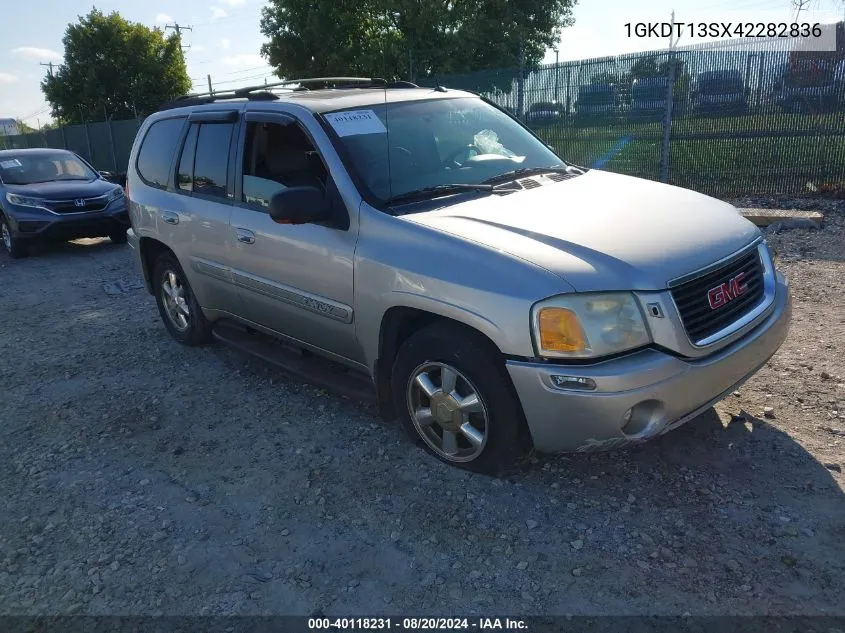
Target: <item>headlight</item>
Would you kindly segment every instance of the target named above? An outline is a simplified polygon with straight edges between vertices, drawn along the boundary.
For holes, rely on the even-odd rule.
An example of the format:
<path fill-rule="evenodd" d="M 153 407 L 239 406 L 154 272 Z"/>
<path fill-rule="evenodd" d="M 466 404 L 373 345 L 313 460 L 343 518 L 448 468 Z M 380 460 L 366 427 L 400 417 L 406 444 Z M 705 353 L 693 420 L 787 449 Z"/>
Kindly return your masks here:
<path fill-rule="evenodd" d="M 124 191 L 120 186 L 111 191 L 108 197 L 108 202 L 111 202 L 120 199 L 124 197 Z"/>
<path fill-rule="evenodd" d="M 590 358 L 613 354 L 643 346 L 651 341 L 642 313 L 636 300 L 631 293 L 586 293 L 564 295 L 543 301 L 535 305 L 532 311 L 532 321 L 538 355 L 546 357 Z"/>
<path fill-rule="evenodd" d="M 47 208 L 44 200 L 37 198 L 23 196 L 11 193 L 6 193 L 6 200 L 11 204 L 21 206 L 41 208 L 45 209 Z"/>

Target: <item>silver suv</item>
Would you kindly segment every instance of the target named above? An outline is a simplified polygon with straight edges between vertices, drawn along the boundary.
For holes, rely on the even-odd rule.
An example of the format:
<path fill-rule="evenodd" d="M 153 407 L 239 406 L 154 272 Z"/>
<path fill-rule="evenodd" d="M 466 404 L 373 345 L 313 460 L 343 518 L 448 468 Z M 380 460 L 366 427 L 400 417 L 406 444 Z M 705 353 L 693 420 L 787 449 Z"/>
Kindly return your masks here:
<path fill-rule="evenodd" d="M 127 182 L 131 223 L 128 238 L 167 329 L 178 342 L 194 346 L 214 337 L 350 396 L 371 397 L 387 419 L 398 419 L 411 436 L 444 462 L 478 471 L 499 472 L 532 446 L 542 453 L 616 448 L 653 438 L 692 419 L 745 381 L 773 355 L 786 336 L 791 308 L 787 281 L 777 272 L 761 232 L 730 205 L 698 193 L 645 180 L 569 165 L 510 114 L 475 94 L 442 88 L 428 89 L 374 80 L 341 78 L 291 82 L 221 94 L 184 97 L 146 119 L 132 148 Z"/>

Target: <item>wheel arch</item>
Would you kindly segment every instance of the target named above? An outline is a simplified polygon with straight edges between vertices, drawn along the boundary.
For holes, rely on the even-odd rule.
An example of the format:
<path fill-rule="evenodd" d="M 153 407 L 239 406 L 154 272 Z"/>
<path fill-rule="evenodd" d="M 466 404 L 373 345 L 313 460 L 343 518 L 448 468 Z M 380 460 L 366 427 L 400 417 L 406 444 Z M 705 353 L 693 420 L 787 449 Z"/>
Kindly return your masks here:
<path fill-rule="evenodd" d="M 402 344 L 415 333 L 424 328 L 435 323 L 447 323 L 463 329 L 485 340 L 498 355 L 502 355 L 500 348 L 486 330 L 495 329 L 492 323 L 481 317 L 467 313 L 470 324 L 434 310 L 430 306 L 420 307 L 405 305 L 393 305 L 383 313 L 379 329 L 378 346 L 378 355 L 374 363 L 373 377 L 376 385 L 381 415 L 387 419 L 394 419 L 397 413 L 393 405 L 391 393 L 391 373 L 394 361 Z M 478 327 L 478 321 L 482 321 L 482 326 Z"/>
<path fill-rule="evenodd" d="M 175 254 L 172 249 L 159 240 L 149 237 L 141 237 L 139 241 L 139 248 L 142 271 L 145 285 L 150 294 L 154 293 L 152 277 L 156 260 L 164 253 L 168 253 L 175 258 Z"/>

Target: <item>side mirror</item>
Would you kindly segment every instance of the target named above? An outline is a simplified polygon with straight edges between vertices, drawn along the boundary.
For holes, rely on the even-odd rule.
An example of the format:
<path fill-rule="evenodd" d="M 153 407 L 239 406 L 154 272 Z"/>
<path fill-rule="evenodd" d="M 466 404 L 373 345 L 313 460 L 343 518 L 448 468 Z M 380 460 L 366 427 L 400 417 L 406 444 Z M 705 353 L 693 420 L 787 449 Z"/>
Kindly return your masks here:
<path fill-rule="evenodd" d="M 330 206 L 323 191 L 313 186 L 298 186 L 284 189 L 273 195 L 270 200 L 269 215 L 276 222 L 280 224 L 303 224 L 324 221 L 330 218 Z"/>

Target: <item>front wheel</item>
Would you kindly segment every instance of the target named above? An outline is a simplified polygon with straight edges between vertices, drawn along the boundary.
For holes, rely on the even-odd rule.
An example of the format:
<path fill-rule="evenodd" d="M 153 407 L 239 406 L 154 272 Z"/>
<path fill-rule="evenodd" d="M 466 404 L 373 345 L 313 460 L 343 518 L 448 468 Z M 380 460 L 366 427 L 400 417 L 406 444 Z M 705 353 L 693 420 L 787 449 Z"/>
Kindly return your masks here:
<path fill-rule="evenodd" d="M 446 323 L 439 323 L 427 327 L 412 335 L 401 347 L 393 366 L 391 385 L 395 406 L 404 429 L 414 441 L 421 441 L 426 450 L 448 464 L 482 473 L 497 474 L 512 467 L 528 444 L 524 415 L 498 350 L 482 336 L 465 327 Z"/>
<path fill-rule="evenodd" d="M 154 284 L 155 294 L 161 318 L 172 337 L 183 345 L 196 346 L 208 342 L 210 338 L 210 325 L 203 314 L 180 265 L 173 255 L 165 253 L 161 255 L 156 262 L 154 270 Z"/>
<path fill-rule="evenodd" d="M 24 257 L 28 254 L 28 250 L 25 244 L 18 237 L 14 236 L 6 218 L 0 213 L 0 237 L 2 237 L 3 246 L 12 258 L 20 258 Z"/>

